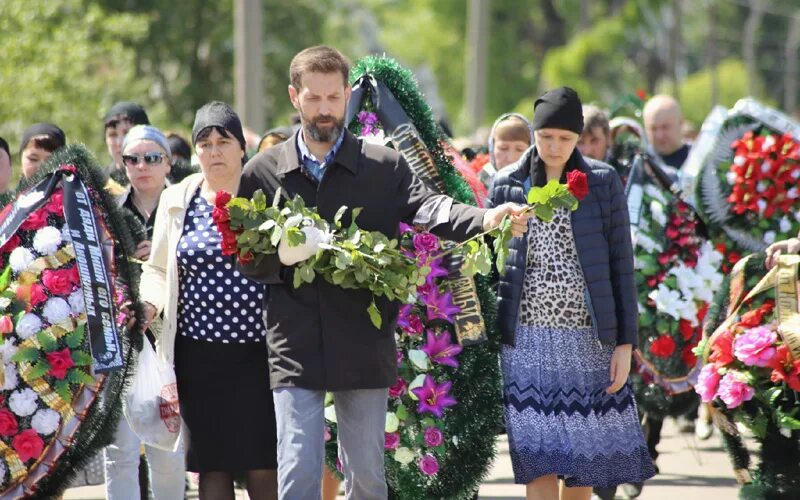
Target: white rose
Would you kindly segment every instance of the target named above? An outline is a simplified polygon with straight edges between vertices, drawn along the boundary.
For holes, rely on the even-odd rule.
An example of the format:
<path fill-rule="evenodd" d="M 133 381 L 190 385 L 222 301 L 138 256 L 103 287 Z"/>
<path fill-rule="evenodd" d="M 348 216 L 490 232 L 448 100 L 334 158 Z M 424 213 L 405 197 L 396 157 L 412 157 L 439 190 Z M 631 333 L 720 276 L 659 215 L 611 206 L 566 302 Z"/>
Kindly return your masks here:
<path fill-rule="evenodd" d="M 385 429 L 385 433 L 392 433 L 397 431 L 399 427 L 399 420 L 396 414 L 392 412 L 386 412 Z"/>
<path fill-rule="evenodd" d="M 46 436 L 51 434 L 57 430 L 60 423 L 60 416 L 56 411 L 49 409 L 41 409 L 34 414 L 31 421 L 31 427 L 39 434 Z"/>
<path fill-rule="evenodd" d="M 429 368 L 429 362 L 428 355 L 423 351 L 417 349 L 413 349 L 408 351 L 408 357 L 412 363 L 415 367 L 422 371 L 427 371 Z"/>
<path fill-rule="evenodd" d="M 330 238 L 329 234 L 313 226 L 304 226 L 301 230 L 305 235 L 305 242 L 295 246 L 290 246 L 288 242 L 287 232 L 285 232 L 279 243 L 278 253 L 281 263 L 287 266 L 293 265 L 306 260 L 315 254 L 319 248 L 320 244 L 328 242 Z"/>
<path fill-rule="evenodd" d="M 37 402 L 38 400 L 38 395 L 31 388 L 27 388 L 13 392 L 9 399 L 9 406 L 14 413 L 21 417 L 31 416 L 38 408 Z"/>
<path fill-rule="evenodd" d="M 14 272 L 19 273 L 25 270 L 35 259 L 35 258 L 32 252 L 26 248 L 22 247 L 18 247 L 12 251 L 9 257 L 9 264 Z"/>
<path fill-rule="evenodd" d="M 11 359 L 18 350 L 16 343 L 14 339 L 8 336 L 0 345 L 0 359 L 3 363 L 7 363 L 11 362 Z"/>
<path fill-rule="evenodd" d="M 324 408 L 324 418 L 329 421 L 333 423 L 337 423 L 337 419 L 334 405 L 331 405 Z"/>
<path fill-rule="evenodd" d="M 16 389 L 19 383 L 18 374 L 16 367 L 14 363 L 8 363 L 4 365 L 4 382 L 2 388 L 3 391 L 10 391 Z"/>
<path fill-rule="evenodd" d="M 49 299 L 48 299 L 43 309 L 44 318 L 51 324 L 57 324 L 69 318 L 71 311 L 69 303 L 61 297 L 54 297 Z"/>
<path fill-rule="evenodd" d="M 50 226 L 41 228 L 37 231 L 34 237 L 33 244 L 34 249 L 41 255 L 52 255 L 57 251 L 62 239 L 60 230 Z"/>
<path fill-rule="evenodd" d="M 85 310 L 84 298 L 82 288 L 73 292 L 69 295 L 68 300 L 72 313 L 77 315 L 83 313 Z"/>
<path fill-rule="evenodd" d="M 425 373 L 419 375 L 409 384 L 408 389 L 408 395 L 414 400 L 418 400 L 418 397 L 414 394 L 412 390 L 416 388 L 421 387 L 424 383 L 426 375 Z"/>
<path fill-rule="evenodd" d="M 19 337 L 23 339 L 26 339 L 39 332 L 42 328 L 42 321 L 35 313 L 26 313 L 18 322 L 16 326 L 16 331 Z"/>
<path fill-rule="evenodd" d="M 403 465 L 406 465 L 410 463 L 414 460 L 414 454 L 409 448 L 405 447 L 399 447 L 394 454 L 394 459 Z"/>

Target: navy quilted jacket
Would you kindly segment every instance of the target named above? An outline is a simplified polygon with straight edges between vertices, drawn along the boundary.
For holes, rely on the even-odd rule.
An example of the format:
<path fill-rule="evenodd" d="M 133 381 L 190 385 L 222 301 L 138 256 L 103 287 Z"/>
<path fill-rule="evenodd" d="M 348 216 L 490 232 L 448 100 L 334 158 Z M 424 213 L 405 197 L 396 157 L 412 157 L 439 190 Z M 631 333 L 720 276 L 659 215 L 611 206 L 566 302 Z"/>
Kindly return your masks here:
<path fill-rule="evenodd" d="M 619 176 L 611 167 L 601 162 L 582 157 L 576 149 L 567 164 L 565 172 L 576 168 L 587 174 L 589 193 L 571 215 L 572 229 L 579 259 L 587 284 L 586 298 L 598 338 L 600 342 L 637 345 L 638 306 L 634 278 L 633 252 L 626 199 Z M 527 236 L 512 239 L 507 264 L 507 273 L 499 278 L 497 320 L 504 344 L 513 345 L 523 287 L 527 254 Z M 489 193 L 490 203 L 494 206 L 507 202 L 525 203 L 527 189 L 532 185 L 543 185 L 545 177 L 543 165 L 537 157 L 535 147 L 531 147 L 517 163 L 498 172 Z"/>

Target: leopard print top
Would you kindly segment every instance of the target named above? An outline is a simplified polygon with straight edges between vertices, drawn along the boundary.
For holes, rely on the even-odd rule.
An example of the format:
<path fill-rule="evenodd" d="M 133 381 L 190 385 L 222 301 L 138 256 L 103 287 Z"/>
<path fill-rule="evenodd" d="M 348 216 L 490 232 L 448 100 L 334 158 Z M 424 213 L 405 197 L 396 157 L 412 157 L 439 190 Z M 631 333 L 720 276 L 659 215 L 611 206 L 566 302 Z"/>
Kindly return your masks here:
<path fill-rule="evenodd" d="M 557 328 L 581 328 L 593 326 L 585 298 L 586 282 L 579 262 L 572 231 L 570 211 L 564 208 L 555 209 L 552 222 L 544 222 L 535 217 L 531 218 L 529 222 L 527 262 L 518 322 L 522 325 Z"/>

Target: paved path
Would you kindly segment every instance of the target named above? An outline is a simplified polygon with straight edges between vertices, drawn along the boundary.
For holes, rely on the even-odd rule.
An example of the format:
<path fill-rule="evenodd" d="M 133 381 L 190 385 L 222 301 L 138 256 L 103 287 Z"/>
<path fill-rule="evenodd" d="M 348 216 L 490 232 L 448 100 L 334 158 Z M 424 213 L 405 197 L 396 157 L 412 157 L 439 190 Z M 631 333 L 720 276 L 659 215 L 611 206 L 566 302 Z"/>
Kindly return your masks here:
<path fill-rule="evenodd" d="M 693 435 L 679 434 L 672 420 L 665 422 L 663 439 L 659 447 L 660 455 L 658 463 L 661 471 L 659 475 L 647 482 L 640 499 L 647 500 L 733 500 L 737 498 L 737 487 L 728 458 L 721 446 L 721 442 L 716 432 L 708 441 L 696 441 Z M 506 438 L 501 436 L 498 440 L 498 456 L 488 478 L 481 487 L 479 494 L 480 500 L 501 500 L 524 499 L 524 490 L 522 486 L 513 484 L 513 477 Z M 70 489 L 65 495 L 64 499 L 99 500 L 104 499 L 104 487 L 99 486 Z M 190 498 L 196 498 L 197 490 L 190 492 Z M 247 499 L 242 491 L 237 498 Z M 624 498 L 620 491 L 617 498 Z"/>

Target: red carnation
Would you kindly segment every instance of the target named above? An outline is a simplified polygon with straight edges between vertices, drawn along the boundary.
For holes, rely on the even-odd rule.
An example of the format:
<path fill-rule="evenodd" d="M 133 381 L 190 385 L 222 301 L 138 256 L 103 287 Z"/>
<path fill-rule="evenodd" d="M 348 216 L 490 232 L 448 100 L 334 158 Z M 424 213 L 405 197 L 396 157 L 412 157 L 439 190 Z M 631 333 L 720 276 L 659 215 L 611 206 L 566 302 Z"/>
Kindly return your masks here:
<path fill-rule="evenodd" d="M 74 285 L 73 279 L 73 273 L 71 269 L 62 269 L 58 270 L 45 270 L 42 274 L 42 283 L 45 285 L 52 295 L 67 295 L 71 293 Z"/>
<path fill-rule="evenodd" d="M 567 186 L 570 192 L 579 200 L 583 200 L 589 191 L 588 182 L 586 174 L 578 170 L 572 170 L 567 175 Z"/>
<path fill-rule="evenodd" d="M 29 215 L 25 221 L 21 224 L 20 228 L 24 230 L 37 230 L 47 225 L 48 212 L 43 206 Z"/>
<path fill-rule="evenodd" d="M 31 429 L 27 429 L 15 436 L 12 442 L 12 446 L 17 453 L 21 461 L 25 462 L 33 458 L 38 458 L 42 454 L 44 446 L 43 440 L 39 436 L 35 430 Z"/>
<path fill-rule="evenodd" d="M 68 370 L 74 366 L 74 365 L 69 348 L 62 349 L 64 350 L 47 353 L 46 356 L 47 360 L 51 367 L 51 368 L 48 372 L 49 375 L 61 380 L 65 378 Z"/>
<path fill-rule="evenodd" d="M 675 341 L 668 335 L 661 335 L 656 340 L 651 343 L 650 348 L 651 353 L 657 357 L 666 358 L 670 357 L 673 354 L 676 347 Z"/>
<path fill-rule="evenodd" d="M 730 330 L 727 330 L 719 336 L 717 338 L 711 346 L 711 353 L 708 360 L 712 362 L 718 367 L 722 367 L 734 361 L 733 348 L 733 336 Z"/>
<path fill-rule="evenodd" d="M 30 291 L 30 306 L 34 307 L 39 304 L 46 301 L 48 298 L 43 286 L 40 284 L 32 284 Z"/>
<path fill-rule="evenodd" d="M 221 208 L 225 208 L 227 204 L 232 198 L 232 194 L 222 190 L 217 192 L 215 198 L 215 203 L 214 201 L 215 206 Z"/>
<path fill-rule="evenodd" d="M 0 410 L 0 436 L 6 437 L 15 436 L 18 432 L 18 423 L 16 418 L 10 410 L 4 408 Z"/>

